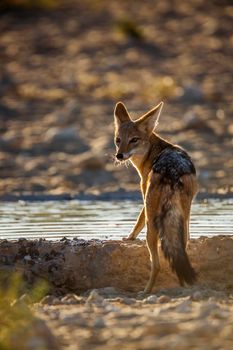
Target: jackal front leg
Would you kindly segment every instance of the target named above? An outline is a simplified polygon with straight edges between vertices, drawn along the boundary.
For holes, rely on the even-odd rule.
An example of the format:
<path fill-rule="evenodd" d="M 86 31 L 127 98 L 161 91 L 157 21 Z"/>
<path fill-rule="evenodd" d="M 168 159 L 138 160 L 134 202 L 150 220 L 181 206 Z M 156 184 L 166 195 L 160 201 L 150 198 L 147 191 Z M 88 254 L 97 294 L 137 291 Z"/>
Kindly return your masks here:
<path fill-rule="evenodd" d="M 127 238 L 123 238 L 123 240 L 132 240 L 136 239 L 136 238 L 141 231 L 145 225 L 145 211 L 144 207 L 143 207 L 139 215 L 136 223 L 131 232 Z"/>

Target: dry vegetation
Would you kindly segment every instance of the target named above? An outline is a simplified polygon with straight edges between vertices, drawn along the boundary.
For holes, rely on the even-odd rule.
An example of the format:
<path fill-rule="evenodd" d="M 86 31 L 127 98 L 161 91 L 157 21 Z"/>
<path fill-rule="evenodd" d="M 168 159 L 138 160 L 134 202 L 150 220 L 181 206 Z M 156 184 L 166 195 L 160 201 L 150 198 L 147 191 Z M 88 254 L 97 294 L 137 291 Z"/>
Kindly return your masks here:
<path fill-rule="evenodd" d="M 11 350 L 16 349 L 27 350 L 31 349 L 38 350 L 58 350 L 59 348 L 58 344 L 51 333 L 45 322 L 35 317 L 32 306 L 42 298 L 48 290 L 47 283 L 41 281 L 34 287 L 29 290 L 24 282 L 21 274 L 17 273 L 13 273 L 9 271 L 4 273 L 1 270 L 0 279 L 1 284 L 0 291 L 0 350 Z"/>

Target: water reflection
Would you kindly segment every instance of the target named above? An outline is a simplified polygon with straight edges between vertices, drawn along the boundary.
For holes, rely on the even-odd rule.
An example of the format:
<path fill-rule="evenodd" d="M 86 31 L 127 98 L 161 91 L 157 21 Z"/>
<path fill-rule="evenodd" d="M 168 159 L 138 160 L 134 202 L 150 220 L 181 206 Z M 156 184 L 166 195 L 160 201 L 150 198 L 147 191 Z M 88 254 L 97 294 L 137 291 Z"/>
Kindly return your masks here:
<path fill-rule="evenodd" d="M 31 202 L 3 203 L 0 209 L 0 238 L 15 239 L 22 237 L 31 238 L 36 238 L 59 239 L 63 237 L 72 238 L 81 238 L 88 239 L 92 238 L 107 239 L 119 239 L 126 236 L 130 231 L 136 219 L 142 205 L 142 203 L 133 201 L 117 201 L 113 202 L 95 201 L 75 201 Z M 233 221 L 232 217 L 233 201 L 229 200 L 227 201 L 210 201 L 207 203 L 195 203 L 192 208 L 191 223 L 191 237 L 196 238 L 203 235 L 208 236 L 227 234 L 233 234 Z M 145 231 L 142 232 L 140 238 L 145 238 Z"/>

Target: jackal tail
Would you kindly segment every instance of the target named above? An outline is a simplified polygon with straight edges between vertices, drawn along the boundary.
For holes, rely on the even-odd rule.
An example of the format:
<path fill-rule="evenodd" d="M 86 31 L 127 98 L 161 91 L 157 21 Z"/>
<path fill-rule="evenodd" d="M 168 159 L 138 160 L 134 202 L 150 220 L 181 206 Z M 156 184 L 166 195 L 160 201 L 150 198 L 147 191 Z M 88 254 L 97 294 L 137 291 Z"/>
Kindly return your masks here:
<path fill-rule="evenodd" d="M 161 204 L 159 215 L 155 219 L 155 224 L 160 236 L 161 243 L 161 247 L 165 257 L 169 262 L 172 271 L 176 273 L 181 285 L 184 285 L 184 282 L 188 284 L 193 284 L 196 279 L 196 273 L 191 264 L 185 249 L 185 235 L 188 233 L 184 231 L 188 229 L 188 228 L 183 215 L 181 205 L 181 194 L 179 190 L 171 190 L 170 186 L 165 185 L 162 191 Z"/>

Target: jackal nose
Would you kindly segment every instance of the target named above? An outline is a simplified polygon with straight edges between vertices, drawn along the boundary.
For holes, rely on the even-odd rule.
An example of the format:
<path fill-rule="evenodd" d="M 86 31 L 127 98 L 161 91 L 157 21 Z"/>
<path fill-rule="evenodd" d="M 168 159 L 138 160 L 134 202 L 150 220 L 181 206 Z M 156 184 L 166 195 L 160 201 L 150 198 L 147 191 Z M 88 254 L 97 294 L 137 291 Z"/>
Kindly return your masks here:
<path fill-rule="evenodd" d="M 122 153 L 118 153 L 116 156 L 117 159 L 119 160 L 123 160 L 123 158 L 124 158 Z"/>

